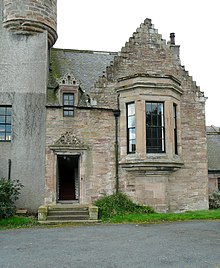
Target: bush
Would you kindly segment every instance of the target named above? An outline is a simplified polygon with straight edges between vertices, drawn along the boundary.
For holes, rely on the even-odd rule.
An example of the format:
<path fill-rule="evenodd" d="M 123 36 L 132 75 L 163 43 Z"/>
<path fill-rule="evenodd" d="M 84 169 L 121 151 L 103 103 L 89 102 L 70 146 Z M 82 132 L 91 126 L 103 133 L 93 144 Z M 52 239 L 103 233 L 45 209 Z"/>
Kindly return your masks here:
<path fill-rule="evenodd" d="M 109 196 L 105 196 L 99 199 L 95 202 L 95 205 L 98 206 L 99 210 L 99 218 L 106 219 L 110 218 L 117 215 L 134 214 L 154 213 L 154 209 L 148 206 L 144 206 L 136 204 L 129 199 L 126 194 L 120 193 L 113 193 L 115 194 Z"/>
<path fill-rule="evenodd" d="M 14 203 L 17 200 L 20 193 L 20 191 L 23 186 L 18 180 L 14 181 L 8 181 L 2 178 L 1 180 L 0 178 L 0 219 L 7 218 L 15 214 L 16 208 Z"/>
<path fill-rule="evenodd" d="M 220 208 L 220 192 L 216 191 L 214 191 L 210 193 L 209 196 L 209 208 L 212 209 Z"/>

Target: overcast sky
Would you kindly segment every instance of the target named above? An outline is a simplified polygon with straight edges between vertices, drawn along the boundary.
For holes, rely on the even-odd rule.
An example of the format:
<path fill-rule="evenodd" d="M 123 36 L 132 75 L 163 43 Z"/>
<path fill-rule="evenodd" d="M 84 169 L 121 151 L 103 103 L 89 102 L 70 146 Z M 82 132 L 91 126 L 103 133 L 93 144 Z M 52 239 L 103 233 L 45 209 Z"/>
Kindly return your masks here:
<path fill-rule="evenodd" d="M 220 68 L 220 29 L 219 0 L 115 0 L 58 0 L 58 40 L 54 47 L 63 48 L 81 49 L 103 51 L 119 51 L 124 44 L 146 18 L 150 18 L 155 27 L 165 40 L 169 40 L 169 34 L 175 31 L 176 39 L 176 44 L 181 46 L 180 51 L 181 63 L 197 83 L 208 98 L 206 102 L 206 125 L 213 125 L 220 126 L 220 88 L 219 84 Z"/>

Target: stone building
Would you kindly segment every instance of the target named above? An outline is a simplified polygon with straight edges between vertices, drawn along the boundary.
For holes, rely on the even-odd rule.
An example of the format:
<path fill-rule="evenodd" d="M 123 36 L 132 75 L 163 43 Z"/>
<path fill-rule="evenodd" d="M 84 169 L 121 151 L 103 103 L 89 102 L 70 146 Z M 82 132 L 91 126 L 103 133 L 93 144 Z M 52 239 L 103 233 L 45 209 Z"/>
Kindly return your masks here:
<path fill-rule="evenodd" d="M 172 32 L 170 41 L 166 42 L 154 27 L 150 19 L 146 19 L 134 33 L 119 53 L 57 49 L 51 48 L 57 39 L 56 28 L 56 0 L 28 1 L 0 0 L 0 91 L 1 126 L 0 139 L 1 160 L 0 176 L 8 177 L 9 166 L 12 179 L 18 179 L 25 185 L 18 206 L 34 210 L 42 204 L 70 203 L 79 204 L 89 204 L 105 194 L 110 194 L 116 191 L 123 191 L 135 202 L 151 205 L 162 212 L 204 209 L 208 209 L 208 184 L 205 118 L 205 96 L 181 64 L 179 54 L 179 47 L 175 43 L 175 36 Z"/>
<path fill-rule="evenodd" d="M 207 137 L 208 159 L 208 168 L 209 186 L 209 190 L 210 192 L 214 190 L 216 191 L 220 191 L 220 128 L 212 125 L 213 126 L 208 126 L 206 127 Z"/>

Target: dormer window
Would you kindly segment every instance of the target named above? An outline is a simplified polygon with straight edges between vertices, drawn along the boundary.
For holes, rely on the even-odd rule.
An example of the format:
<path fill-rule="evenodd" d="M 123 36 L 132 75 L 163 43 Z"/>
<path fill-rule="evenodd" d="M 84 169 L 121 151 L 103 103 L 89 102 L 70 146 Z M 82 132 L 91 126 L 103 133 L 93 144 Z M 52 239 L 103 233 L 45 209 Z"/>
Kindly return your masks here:
<path fill-rule="evenodd" d="M 73 117 L 74 115 L 74 94 L 70 93 L 64 93 L 63 96 L 63 116 L 66 117 Z"/>
<path fill-rule="evenodd" d="M 60 103 L 63 107 L 63 116 L 66 117 L 73 117 L 74 115 L 74 107 L 77 107 L 79 99 L 80 82 L 75 78 L 73 74 L 69 73 L 66 73 L 66 74 L 58 79 L 57 80 L 59 85 L 59 89 Z"/>

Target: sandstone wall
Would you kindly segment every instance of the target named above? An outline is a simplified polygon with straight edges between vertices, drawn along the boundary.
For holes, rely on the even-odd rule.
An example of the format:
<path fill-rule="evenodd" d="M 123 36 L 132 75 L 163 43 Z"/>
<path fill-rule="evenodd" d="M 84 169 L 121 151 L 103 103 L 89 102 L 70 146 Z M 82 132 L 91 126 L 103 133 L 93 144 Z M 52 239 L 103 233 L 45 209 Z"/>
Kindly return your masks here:
<path fill-rule="evenodd" d="M 80 156 L 80 203 L 90 203 L 92 202 L 104 194 L 110 194 L 114 191 L 115 187 L 115 121 L 113 113 L 111 110 L 87 109 L 80 109 L 76 108 L 74 112 L 74 117 L 63 117 L 63 109 L 49 108 L 47 110 L 46 150 L 46 193 L 47 191 L 45 202 L 47 203 L 56 202 L 57 196 L 56 190 L 58 181 L 56 169 L 57 167 L 57 155 L 61 154 L 76 155 Z M 70 131 L 80 143 L 79 147 L 75 144 L 70 144 L 67 146 L 58 146 L 55 151 L 49 147 L 52 145 L 56 145 L 56 143 L 62 135 L 68 131 Z"/>

